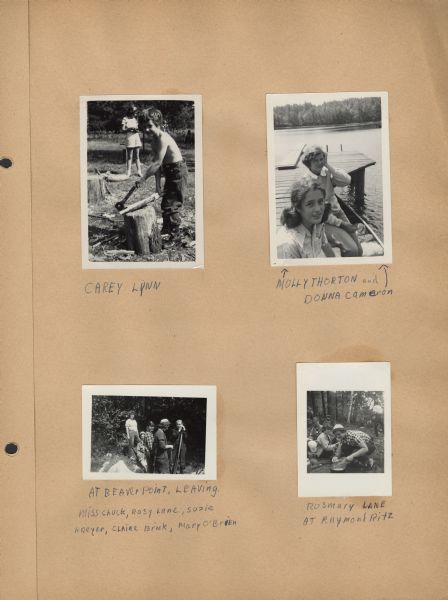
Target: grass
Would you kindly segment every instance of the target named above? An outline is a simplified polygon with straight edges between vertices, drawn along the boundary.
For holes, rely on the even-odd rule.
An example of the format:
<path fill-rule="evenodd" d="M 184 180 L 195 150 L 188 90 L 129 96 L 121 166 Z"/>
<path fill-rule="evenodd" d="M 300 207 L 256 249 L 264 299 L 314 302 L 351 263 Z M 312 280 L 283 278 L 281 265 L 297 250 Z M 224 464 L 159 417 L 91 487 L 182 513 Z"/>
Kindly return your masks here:
<path fill-rule="evenodd" d="M 128 180 L 107 183 L 107 193 L 103 202 L 88 205 L 89 260 L 97 262 L 160 262 L 164 261 L 177 262 L 191 262 L 195 260 L 195 187 L 194 183 L 195 173 L 194 148 L 186 148 L 179 144 L 183 156 L 187 163 L 189 173 L 186 198 L 181 213 L 182 220 L 179 239 L 175 243 L 163 248 L 160 253 L 144 256 L 121 254 L 108 256 L 107 252 L 113 250 L 126 250 L 127 246 L 123 226 L 125 218 L 114 209 L 114 204 L 122 199 L 137 180 L 135 163 L 132 167 L 132 175 Z M 98 168 L 100 172 L 124 173 L 126 168 L 123 154 L 124 148 L 122 135 L 113 134 L 89 139 L 87 148 L 88 174 L 94 174 Z M 155 192 L 155 180 L 151 176 L 140 188 L 136 190 L 127 203 L 137 202 Z M 162 218 L 159 199 L 154 204 L 160 230 L 162 223 Z M 149 161 L 149 156 L 146 152 L 141 154 L 143 172 Z M 105 214 L 114 216 L 108 219 Z"/>

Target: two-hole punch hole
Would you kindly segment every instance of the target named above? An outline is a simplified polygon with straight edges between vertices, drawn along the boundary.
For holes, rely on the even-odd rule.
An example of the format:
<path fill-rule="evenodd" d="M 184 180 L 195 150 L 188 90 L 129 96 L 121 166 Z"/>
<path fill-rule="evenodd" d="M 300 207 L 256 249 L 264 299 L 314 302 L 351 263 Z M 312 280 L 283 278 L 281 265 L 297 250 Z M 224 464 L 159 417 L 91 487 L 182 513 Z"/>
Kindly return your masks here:
<path fill-rule="evenodd" d="M 6 169 L 10 168 L 13 164 L 12 160 L 9 158 L 1 158 L 0 161 L 0 166 Z"/>
<path fill-rule="evenodd" d="M 6 444 L 4 449 L 6 454 L 10 456 L 13 456 L 17 454 L 19 449 L 18 444 L 14 443 L 15 442 L 11 442 Z"/>

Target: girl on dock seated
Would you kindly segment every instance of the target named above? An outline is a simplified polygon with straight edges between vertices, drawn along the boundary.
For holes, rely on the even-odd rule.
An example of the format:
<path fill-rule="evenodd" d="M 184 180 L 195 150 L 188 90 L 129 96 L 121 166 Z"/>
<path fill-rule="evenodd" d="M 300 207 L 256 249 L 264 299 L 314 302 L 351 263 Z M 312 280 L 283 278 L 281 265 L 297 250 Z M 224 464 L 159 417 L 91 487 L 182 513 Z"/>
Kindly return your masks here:
<path fill-rule="evenodd" d="M 320 145 L 306 145 L 302 151 L 298 168 L 298 179 L 311 177 L 325 191 L 325 208 L 324 221 L 327 225 L 327 235 L 332 237 L 335 245 L 341 248 L 341 256 L 362 256 L 362 248 L 356 234 L 357 226 L 351 224 L 339 204 L 334 192 L 334 187 L 339 186 L 344 187 L 350 184 L 351 176 L 343 170 L 334 167 L 327 162 L 327 154 Z"/>
<path fill-rule="evenodd" d="M 325 205 L 325 191 L 314 181 L 310 178 L 302 178 L 294 183 L 291 194 L 291 207 L 283 211 L 281 218 L 282 227 L 277 231 L 277 258 L 284 259 L 334 257 L 335 255 L 326 235 L 326 225 L 322 223 Z"/>

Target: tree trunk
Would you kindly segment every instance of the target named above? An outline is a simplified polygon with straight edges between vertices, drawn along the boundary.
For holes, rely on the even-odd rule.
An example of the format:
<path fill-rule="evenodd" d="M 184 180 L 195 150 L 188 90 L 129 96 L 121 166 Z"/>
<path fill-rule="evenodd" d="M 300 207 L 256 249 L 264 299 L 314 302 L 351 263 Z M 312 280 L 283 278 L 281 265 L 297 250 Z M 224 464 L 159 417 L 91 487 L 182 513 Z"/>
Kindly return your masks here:
<path fill-rule="evenodd" d="M 161 251 L 161 238 L 156 219 L 156 213 L 153 206 L 146 206 L 124 215 L 124 224 L 128 248 L 139 255 L 148 255 L 153 253 L 157 253 Z"/>
<path fill-rule="evenodd" d="M 353 396 L 353 392 L 349 392 L 350 395 L 348 409 L 347 423 L 350 424 L 351 422 L 352 411 L 353 405 L 353 401 L 354 397 Z"/>
<path fill-rule="evenodd" d="M 337 412 L 337 408 L 335 400 L 335 394 L 336 393 L 328 391 L 330 392 L 327 392 L 328 399 L 329 411 L 334 422 L 337 422 L 338 413 Z"/>
<path fill-rule="evenodd" d="M 317 416 L 320 418 L 323 413 L 323 409 L 322 396 L 321 392 L 315 392 L 315 394 L 317 410 L 316 416 Z"/>
<path fill-rule="evenodd" d="M 336 392 L 336 402 L 337 412 L 340 420 L 343 420 L 344 416 L 343 411 L 343 406 L 341 406 L 341 394 L 340 392 Z"/>
<path fill-rule="evenodd" d="M 328 393 L 326 392 L 322 392 L 323 404 L 325 417 L 327 417 L 329 416 L 328 397 Z"/>
<path fill-rule="evenodd" d="M 104 203 L 105 199 L 105 192 L 106 192 L 104 179 L 96 175 L 89 175 L 87 180 L 88 190 L 88 206 Z"/>

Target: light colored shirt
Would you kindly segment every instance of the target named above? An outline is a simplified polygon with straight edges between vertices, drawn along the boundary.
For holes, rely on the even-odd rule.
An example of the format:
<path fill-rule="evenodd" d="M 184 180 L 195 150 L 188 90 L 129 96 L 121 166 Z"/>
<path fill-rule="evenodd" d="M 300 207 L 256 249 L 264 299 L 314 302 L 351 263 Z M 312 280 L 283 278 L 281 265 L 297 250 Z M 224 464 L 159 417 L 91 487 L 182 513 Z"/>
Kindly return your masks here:
<path fill-rule="evenodd" d="M 137 421 L 134 419 L 128 418 L 125 424 L 126 431 L 129 435 L 129 431 L 134 431 L 138 432 Z"/>
<path fill-rule="evenodd" d="M 312 233 L 303 225 L 290 229 L 285 226 L 280 227 L 277 232 L 277 258 L 282 259 L 311 258 L 325 257 L 322 247 L 328 244 L 324 224 L 313 225 Z"/>
<path fill-rule="evenodd" d="M 123 129 L 127 130 L 128 129 L 134 129 L 138 130 L 138 122 L 136 118 L 123 117 L 122 121 L 122 125 Z"/>
<path fill-rule="evenodd" d="M 323 449 L 327 449 L 332 444 L 327 433 L 326 432 L 322 432 L 317 438 L 317 444 L 323 448 Z"/>

